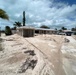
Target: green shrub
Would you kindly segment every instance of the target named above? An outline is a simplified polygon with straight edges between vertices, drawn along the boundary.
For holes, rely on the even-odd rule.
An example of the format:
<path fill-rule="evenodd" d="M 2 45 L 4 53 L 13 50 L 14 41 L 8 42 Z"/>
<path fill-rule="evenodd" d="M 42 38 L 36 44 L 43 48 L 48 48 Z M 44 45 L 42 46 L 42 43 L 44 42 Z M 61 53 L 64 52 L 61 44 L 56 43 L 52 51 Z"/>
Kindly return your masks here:
<path fill-rule="evenodd" d="M 12 32 L 9 26 L 6 26 L 5 29 L 5 34 L 8 35 L 12 35 Z"/>

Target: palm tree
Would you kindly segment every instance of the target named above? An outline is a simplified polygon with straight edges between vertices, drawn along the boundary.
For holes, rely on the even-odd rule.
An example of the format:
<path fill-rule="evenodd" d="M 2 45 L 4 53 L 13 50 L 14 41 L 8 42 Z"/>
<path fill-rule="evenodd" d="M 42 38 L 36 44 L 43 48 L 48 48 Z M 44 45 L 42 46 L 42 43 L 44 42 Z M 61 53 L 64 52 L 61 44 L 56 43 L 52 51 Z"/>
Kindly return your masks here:
<path fill-rule="evenodd" d="M 0 18 L 9 20 L 9 18 L 5 11 L 1 9 L 0 10 Z M 0 37 L 1 35 L 1 26 L 0 28 Z"/>
<path fill-rule="evenodd" d="M 21 27 L 22 26 L 20 22 L 18 21 L 19 22 L 15 22 L 13 25 L 16 27 Z"/>
<path fill-rule="evenodd" d="M 1 9 L 0 10 L 0 18 L 9 20 L 9 18 L 5 11 Z"/>

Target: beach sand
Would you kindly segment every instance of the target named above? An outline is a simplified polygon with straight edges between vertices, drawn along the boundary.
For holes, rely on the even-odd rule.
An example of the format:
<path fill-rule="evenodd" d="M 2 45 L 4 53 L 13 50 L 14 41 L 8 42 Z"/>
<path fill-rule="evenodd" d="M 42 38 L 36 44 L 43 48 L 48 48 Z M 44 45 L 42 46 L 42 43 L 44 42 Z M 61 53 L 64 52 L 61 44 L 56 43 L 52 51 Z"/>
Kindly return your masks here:
<path fill-rule="evenodd" d="M 76 42 L 74 42 L 75 40 L 69 37 L 64 36 L 60 35 L 39 35 L 34 37 L 24 38 L 16 34 L 9 36 L 4 36 L 0 37 L 3 39 L 2 45 L 3 49 L 4 50 L 0 52 L 0 75 L 76 75 L 76 63 L 75 65 L 76 61 L 75 62 L 76 57 L 75 55 L 76 49 Z M 73 40 L 73 42 L 68 42 L 70 43 L 65 42 L 65 38 Z"/>

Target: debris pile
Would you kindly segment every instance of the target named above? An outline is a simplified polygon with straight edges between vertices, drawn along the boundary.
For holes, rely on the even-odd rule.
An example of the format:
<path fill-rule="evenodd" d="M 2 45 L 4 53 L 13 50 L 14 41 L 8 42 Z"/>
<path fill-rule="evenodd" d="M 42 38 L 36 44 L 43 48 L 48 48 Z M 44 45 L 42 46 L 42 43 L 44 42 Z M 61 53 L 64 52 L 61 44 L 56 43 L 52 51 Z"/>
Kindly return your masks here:
<path fill-rule="evenodd" d="M 18 71 L 18 73 L 23 73 L 28 69 L 32 69 L 33 70 L 37 63 L 37 58 L 35 52 L 34 54 L 34 50 L 30 50 L 23 52 L 29 55 L 29 56 L 26 60 L 22 65 Z"/>

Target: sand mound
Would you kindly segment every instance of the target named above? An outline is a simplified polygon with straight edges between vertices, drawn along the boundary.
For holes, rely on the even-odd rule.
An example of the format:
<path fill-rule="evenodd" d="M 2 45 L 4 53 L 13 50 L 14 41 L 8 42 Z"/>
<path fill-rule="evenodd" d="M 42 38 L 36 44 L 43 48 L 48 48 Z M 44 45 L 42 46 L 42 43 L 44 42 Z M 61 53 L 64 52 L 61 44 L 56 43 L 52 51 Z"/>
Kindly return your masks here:
<path fill-rule="evenodd" d="M 59 35 L 40 35 L 33 37 L 28 38 L 24 38 L 16 34 L 14 35 L 8 36 L 4 36 L 2 37 L 3 41 L 2 43 L 3 49 L 0 53 L 0 75 L 76 75 L 76 60 L 75 62 L 76 56 L 76 41 L 71 37 L 67 37 Z M 69 39 L 69 43 L 68 41 Z"/>

